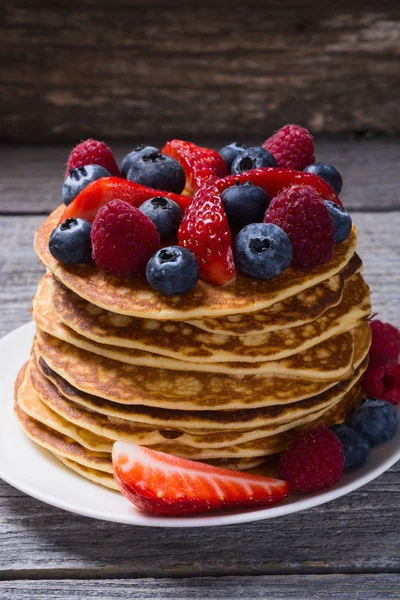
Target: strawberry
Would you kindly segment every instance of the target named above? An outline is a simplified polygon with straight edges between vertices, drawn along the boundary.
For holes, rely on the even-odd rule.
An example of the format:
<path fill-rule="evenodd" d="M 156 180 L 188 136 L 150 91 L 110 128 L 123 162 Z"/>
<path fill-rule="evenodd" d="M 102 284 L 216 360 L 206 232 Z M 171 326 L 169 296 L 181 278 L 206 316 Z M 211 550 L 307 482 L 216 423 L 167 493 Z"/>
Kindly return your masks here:
<path fill-rule="evenodd" d="M 180 163 L 184 170 L 186 175 L 186 186 L 183 193 L 187 195 L 192 196 L 201 186 L 207 182 L 218 178 L 225 177 L 228 173 L 226 165 L 223 159 L 216 151 L 206 148 L 198 146 L 193 143 L 175 139 L 166 143 L 161 152 L 172 157 Z"/>
<path fill-rule="evenodd" d="M 114 477 L 122 492 L 133 504 L 139 508 L 155 514 L 174 516 L 230 509 L 262 507 L 278 503 L 288 497 L 289 487 L 287 482 L 281 480 L 253 475 L 213 466 L 181 458 L 133 444 L 115 442 L 112 454 Z"/>
<path fill-rule="evenodd" d="M 222 286 L 229 284 L 236 277 L 230 230 L 222 201 L 214 183 L 208 183 L 197 191 L 185 214 L 178 231 L 178 241 L 180 245 L 192 251 L 198 261 L 201 279 Z"/>
<path fill-rule="evenodd" d="M 161 192 L 121 178 L 113 177 L 102 178 L 93 182 L 84 188 L 65 210 L 61 218 L 60 222 L 64 221 L 68 218 L 75 218 L 80 217 L 92 223 L 95 216 L 100 207 L 115 199 L 123 200 L 128 203 L 137 208 L 144 202 L 151 198 L 162 195 L 175 201 L 180 207 L 182 211 L 185 211 L 192 199 L 169 192 Z"/>
<path fill-rule="evenodd" d="M 103 167 L 112 175 L 118 177 L 121 175 L 112 152 L 110 148 L 103 142 L 92 139 L 87 139 L 76 146 L 72 149 L 69 155 L 65 176 L 65 178 L 68 176 L 71 169 L 82 167 L 91 164 L 99 165 Z"/>

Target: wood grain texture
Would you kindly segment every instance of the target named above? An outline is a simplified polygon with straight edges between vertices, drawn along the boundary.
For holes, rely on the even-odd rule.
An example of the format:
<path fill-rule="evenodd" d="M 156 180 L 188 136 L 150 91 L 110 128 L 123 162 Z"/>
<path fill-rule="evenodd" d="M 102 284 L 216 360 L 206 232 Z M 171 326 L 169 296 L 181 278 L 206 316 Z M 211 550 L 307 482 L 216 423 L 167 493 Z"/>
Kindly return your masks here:
<path fill-rule="evenodd" d="M 400 141 L 385 141 L 373 140 L 356 142 L 348 140 L 331 141 L 326 139 L 317 139 L 316 144 L 316 159 L 334 164 L 341 171 L 344 181 L 344 187 L 341 196 L 344 203 L 349 209 L 362 210 L 372 209 L 377 210 L 400 208 L 400 198 L 398 178 L 398 167 L 400 160 Z M 0 144 L 0 213 L 27 213 L 50 212 L 61 200 L 61 188 L 70 145 L 42 146 L 32 146 Z M 112 146 L 118 162 L 139 142 L 146 140 L 161 147 L 164 141 L 156 135 L 123 144 L 117 143 Z M 230 139 L 224 141 L 213 138 L 197 140 L 200 144 L 208 145 L 218 150 Z M 260 138 L 246 137 L 242 139 L 250 144 L 260 144 Z"/>
<path fill-rule="evenodd" d="M 301 122 L 316 132 L 358 131 L 367 129 L 400 132 L 400 87 L 398 81 L 398 62 L 400 51 L 400 4 L 394 0 L 360 0 L 319 3 L 318 8 L 306 0 L 291 0 L 287 2 L 253 0 L 243 3 L 148 0 L 119 0 L 113 3 L 85 0 L 55 3 L 50 0 L 13 0 L 6 3 L 0 19 L 1 58 L 0 65 L 0 135 L 2 139 L 23 141 L 72 140 L 89 135 L 122 139 L 148 134 L 149 128 L 165 136 L 203 135 L 208 132 L 225 135 L 268 134 L 285 122 Z"/>
<path fill-rule="evenodd" d="M 248 577 L 193 578 L 176 580 L 166 579 L 151 579 L 86 581 L 61 580 L 57 581 L 21 581 L 0 583 L 0 600 L 53 600 L 80 600 L 85 599 L 110 600 L 114 599 L 149 600 L 201 600 L 209 599 L 216 600 L 324 600 L 328 597 L 352 600 L 398 599 L 400 591 L 399 575 L 395 574 L 348 576 L 344 575 L 322 576 Z"/>

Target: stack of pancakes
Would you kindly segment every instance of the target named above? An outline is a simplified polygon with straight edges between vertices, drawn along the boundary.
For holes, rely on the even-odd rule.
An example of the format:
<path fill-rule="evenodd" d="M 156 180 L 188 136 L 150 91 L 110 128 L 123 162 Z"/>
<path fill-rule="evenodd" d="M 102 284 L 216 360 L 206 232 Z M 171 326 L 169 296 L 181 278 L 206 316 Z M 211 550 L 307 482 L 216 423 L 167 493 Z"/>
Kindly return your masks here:
<path fill-rule="evenodd" d="M 355 252 L 357 235 L 355 227 L 347 241 L 337 245 L 331 262 L 308 270 L 290 268 L 272 281 L 253 280 L 239 274 L 235 282 L 224 288 L 201 282 L 188 294 L 169 298 L 154 292 L 143 277 L 115 278 L 91 264 L 68 266 L 58 263 L 48 251 L 48 238 L 63 213 L 60 206 L 37 231 L 35 249 L 47 272 L 40 282 L 32 307 L 37 329 L 30 360 L 20 373 L 16 385 L 15 411 L 27 435 L 77 472 L 108 487 L 116 487 L 112 476 L 111 451 L 114 440 L 128 441 L 184 457 L 238 469 L 250 469 L 284 450 L 299 430 L 319 424 L 331 425 L 343 421 L 360 396 L 360 379 L 366 367 L 370 340 L 368 321 L 371 310 L 369 290 L 361 275 L 362 262 Z"/>

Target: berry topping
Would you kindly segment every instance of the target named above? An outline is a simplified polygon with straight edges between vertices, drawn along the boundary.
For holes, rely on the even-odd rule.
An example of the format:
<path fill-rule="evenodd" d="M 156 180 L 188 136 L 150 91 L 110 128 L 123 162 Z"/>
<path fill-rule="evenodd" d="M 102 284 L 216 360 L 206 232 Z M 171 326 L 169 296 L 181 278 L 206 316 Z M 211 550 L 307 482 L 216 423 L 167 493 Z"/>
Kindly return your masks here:
<path fill-rule="evenodd" d="M 165 190 L 180 194 L 185 187 L 186 179 L 185 172 L 177 161 L 170 157 L 160 152 L 151 152 L 147 154 L 143 154 L 134 161 L 127 174 L 127 179 L 145 186 L 151 187 L 158 190 Z"/>
<path fill-rule="evenodd" d="M 353 429 L 343 424 L 333 425 L 331 429 L 338 438 L 342 444 L 344 453 L 344 469 L 349 470 L 357 468 L 363 465 L 368 460 L 370 453 L 370 446 L 369 442 Z"/>
<path fill-rule="evenodd" d="M 289 237 L 293 247 L 293 263 L 300 268 L 308 268 L 329 262 L 332 257 L 335 245 L 333 223 L 329 211 L 315 189 L 308 185 L 294 185 L 282 191 L 271 203 L 266 213 L 264 221 L 276 224 L 284 230 Z"/>
<path fill-rule="evenodd" d="M 190 142 L 175 139 L 166 143 L 162 151 L 166 154 L 176 159 L 184 169 L 186 176 L 186 185 L 184 193 L 191 196 L 204 184 L 227 175 L 228 171 L 225 163 L 223 159 L 216 151 L 202 147 Z"/>
<path fill-rule="evenodd" d="M 82 167 L 87 165 L 91 165 L 95 164 L 103 167 L 113 176 L 120 177 L 120 172 L 111 149 L 103 142 L 92 139 L 85 140 L 73 148 L 69 155 L 65 177 L 67 178 L 71 169 Z"/>
<path fill-rule="evenodd" d="M 394 405 L 400 404 L 400 364 L 397 362 L 387 362 L 379 356 L 372 354 L 370 357 L 370 363 L 366 372 L 363 378 L 363 388 L 366 394 L 377 397 Z"/>
<path fill-rule="evenodd" d="M 324 426 L 319 426 L 312 429 L 304 431 L 297 436 L 287 451 L 281 456 L 279 473 L 282 478 L 288 481 L 293 491 L 298 492 L 309 492 L 325 488 L 333 485 L 341 479 L 344 466 L 344 456 L 342 444 L 334 433 Z"/>
<path fill-rule="evenodd" d="M 372 397 L 366 399 L 354 410 L 349 419 L 348 425 L 355 430 L 373 446 L 381 444 L 393 438 L 398 428 L 399 415 L 397 409 L 391 404 L 383 400 L 377 399 Z"/>
<path fill-rule="evenodd" d="M 71 169 L 68 176 L 65 180 L 62 189 L 62 200 L 67 207 L 81 191 L 90 183 L 103 177 L 110 177 L 110 173 L 105 169 L 98 165 L 88 165 L 81 167 Z"/>
<path fill-rule="evenodd" d="M 284 500 L 289 494 L 289 485 L 284 481 L 235 471 L 185 459 L 152 450 L 146 447 L 120 442 L 115 442 L 112 454 L 114 477 L 124 495 L 138 508 L 154 513 L 173 516 L 230 509 L 253 508 L 272 505 Z"/>
<path fill-rule="evenodd" d="M 341 206 L 331 201 L 325 200 L 324 202 L 328 210 L 333 222 L 335 243 L 340 243 L 346 240 L 349 236 L 351 232 L 352 228 L 352 220 L 348 212 Z"/>
<path fill-rule="evenodd" d="M 136 208 L 121 200 L 113 200 L 99 210 L 94 220 L 91 233 L 93 249 L 93 259 L 98 266 L 117 276 L 127 276 L 137 273 L 143 273 L 150 258 L 157 250 L 161 242 L 157 231 L 150 219 Z"/>
<path fill-rule="evenodd" d="M 135 148 L 123 158 L 121 168 L 121 173 L 123 177 L 126 177 L 131 167 L 139 158 L 145 154 L 149 154 L 155 152 L 160 152 L 160 149 L 153 146 L 149 146 L 144 144 L 141 144 Z"/>
<path fill-rule="evenodd" d="M 197 283 L 199 276 L 199 268 L 195 256 L 188 249 L 178 246 L 171 246 L 160 249 L 152 256 L 147 265 L 146 270 L 146 276 L 149 283 L 154 289 L 162 294 L 169 296 L 184 294 L 190 291 Z"/>
<path fill-rule="evenodd" d="M 343 186 L 343 182 L 342 177 L 339 171 L 333 166 L 327 163 L 318 162 L 307 165 L 303 171 L 315 174 L 319 176 L 327 182 L 339 196 Z"/>
<path fill-rule="evenodd" d="M 220 149 L 219 154 L 223 159 L 226 165 L 229 172 L 231 171 L 232 164 L 236 157 L 242 153 L 247 147 L 245 144 L 238 142 L 232 142 L 232 143 Z"/>
<path fill-rule="evenodd" d="M 261 188 L 252 184 L 250 180 L 243 183 L 237 182 L 223 191 L 221 195 L 229 225 L 234 229 L 239 230 L 251 223 L 262 222 L 265 212 L 269 205 L 270 200 L 266 192 Z"/>
<path fill-rule="evenodd" d="M 180 245 L 192 251 L 198 262 L 200 270 L 200 278 L 204 280 L 221 286 L 229 284 L 235 277 L 235 268 L 233 256 L 231 237 L 228 222 L 220 196 L 214 184 L 210 183 L 198 190 L 185 213 L 178 232 L 178 241 Z"/>
<path fill-rule="evenodd" d="M 298 125 L 290 124 L 281 128 L 263 143 L 263 147 L 269 151 L 275 158 L 278 166 L 298 170 L 302 170 L 309 164 L 314 162 L 314 149 L 313 138 L 308 130 Z"/>
<path fill-rule="evenodd" d="M 72 265 L 89 262 L 92 256 L 91 235 L 91 223 L 79 218 L 71 218 L 66 220 L 56 227 L 52 232 L 49 239 L 49 251 L 55 259 L 65 264 Z"/>
<path fill-rule="evenodd" d="M 65 210 L 62 216 L 62 220 L 71 217 L 80 217 L 92 222 L 100 208 L 112 200 L 120 199 L 138 208 L 147 200 L 156 196 L 160 195 L 159 191 L 141 185 L 121 178 L 110 177 L 98 180 L 85 187 L 82 191 Z M 186 197 L 178 195 L 171 192 L 162 192 L 162 195 L 176 202 L 183 212 L 192 200 Z"/>
<path fill-rule="evenodd" d="M 370 352 L 379 356 L 384 359 L 389 360 L 397 361 L 400 353 L 400 331 L 392 325 L 388 323 L 384 323 L 376 319 L 371 321 L 370 325 L 372 336 L 372 342 Z"/>
<path fill-rule="evenodd" d="M 182 212 L 177 203 L 163 196 L 157 196 L 145 201 L 140 207 L 140 211 L 144 213 L 155 225 L 162 241 L 172 236 L 176 236 L 182 217 Z"/>
<path fill-rule="evenodd" d="M 269 223 L 255 223 L 246 226 L 238 235 L 235 242 L 235 260 L 237 269 L 248 276 L 259 279 L 268 280 L 282 273 L 290 265 L 293 255 L 292 245 L 288 236 L 280 227 Z"/>
<path fill-rule="evenodd" d="M 273 155 L 269 151 L 262 147 L 250 147 L 238 155 L 233 162 L 231 169 L 231 174 L 239 174 L 253 169 L 269 167 L 276 167 L 277 163 Z"/>

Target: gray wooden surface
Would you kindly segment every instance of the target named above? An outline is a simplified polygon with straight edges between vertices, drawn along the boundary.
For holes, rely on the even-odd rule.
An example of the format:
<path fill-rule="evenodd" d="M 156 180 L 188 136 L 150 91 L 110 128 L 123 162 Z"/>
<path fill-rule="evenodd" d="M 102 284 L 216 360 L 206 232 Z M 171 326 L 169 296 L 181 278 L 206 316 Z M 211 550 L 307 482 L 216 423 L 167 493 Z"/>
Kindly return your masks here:
<path fill-rule="evenodd" d="M 270 521 L 212 529 L 172 530 L 138 528 L 92 520 L 67 513 L 39 502 L 0 482 L 0 599 L 12 599 L 157 598 L 302 599 L 389 599 L 400 597 L 400 467 L 399 463 L 378 479 L 361 489 L 332 503 L 304 512 Z M 28 311 L 37 281 L 43 271 L 32 250 L 32 235 L 44 217 L 38 213 L 52 209 L 50 194 L 38 211 L 41 184 L 48 176 L 48 165 L 60 164 L 61 177 L 64 158 L 61 148 L 21 148 L 25 176 L 17 177 L 18 153 L 15 147 L 3 148 L 3 156 L 8 156 L 16 177 L 1 177 L 0 210 L 0 336 L 30 319 Z M 374 308 L 382 318 L 400 326 L 400 240 L 400 201 L 397 170 L 386 167 L 398 161 L 400 145 L 379 143 L 379 151 L 372 141 L 370 154 L 376 157 L 376 165 L 367 167 L 363 177 L 360 145 L 347 145 L 343 153 L 355 157 L 348 167 L 347 181 L 362 185 L 364 202 L 353 206 L 353 216 L 360 233 L 359 251 L 365 263 L 365 275 L 372 289 Z M 339 148 L 336 143 L 322 142 L 326 155 L 339 157 Z M 390 205 L 381 202 L 380 188 L 386 189 Z M 52 174 L 51 190 L 60 184 Z M 9 209 L 14 197 L 16 209 Z"/>

